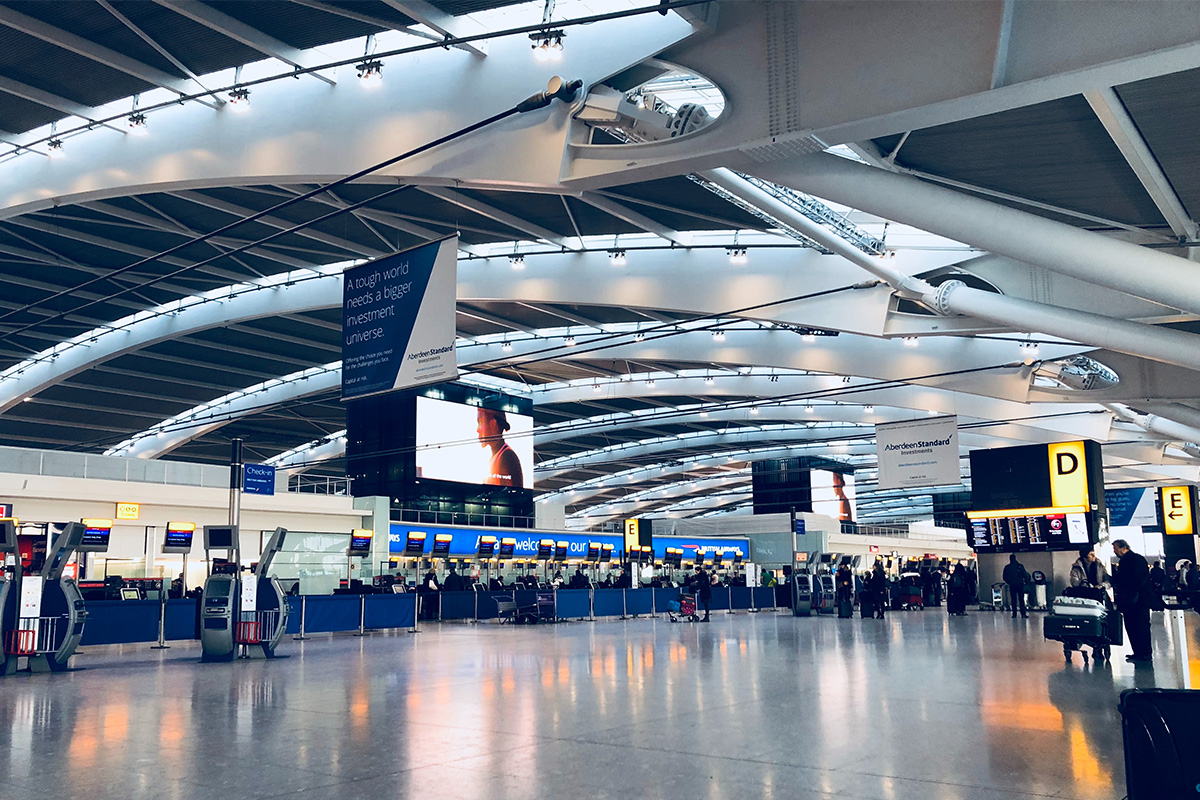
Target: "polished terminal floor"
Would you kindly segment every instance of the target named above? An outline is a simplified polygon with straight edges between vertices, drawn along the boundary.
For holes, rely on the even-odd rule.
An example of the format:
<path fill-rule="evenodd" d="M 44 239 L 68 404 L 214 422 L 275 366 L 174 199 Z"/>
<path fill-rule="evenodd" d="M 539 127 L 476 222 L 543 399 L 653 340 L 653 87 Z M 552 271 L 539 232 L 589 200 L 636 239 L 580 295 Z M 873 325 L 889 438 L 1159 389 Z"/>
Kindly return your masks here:
<path fill-rule="evenodd" d="M 288 660 L 201 665 L 191 642 L 158 652 L 143 646 L 89 648 L 69 674 L 0 678 L 0 797 L 12 798 L 232 800 L 273 797 L 319 800 L 370 798 L 801 798 L 876 798 L 880 800 L 1020 800 L 1043 797 L 1112 800 L 1125 796 L 1117 694 L 1126 687 L 1178 686 L 1163 615 L 1155 614 L 1156 663 L 1135 668 L 1122 659 L 1112 665 L 1065 665 L 1059 645 L 1042 640 L 1040 617 L 1020 621 L 986 611 L 949 619 L 941 609 L 890 614 L 885 621 L 796 618 L 774 613 L 717 615 L 709 625 L 643 619 L 531 627 L 431 625 L 418 634 L 321 637 L 282 645 Z M 1190 649 L 1197 647 L 1195 615 L 1189 613 Z"/>

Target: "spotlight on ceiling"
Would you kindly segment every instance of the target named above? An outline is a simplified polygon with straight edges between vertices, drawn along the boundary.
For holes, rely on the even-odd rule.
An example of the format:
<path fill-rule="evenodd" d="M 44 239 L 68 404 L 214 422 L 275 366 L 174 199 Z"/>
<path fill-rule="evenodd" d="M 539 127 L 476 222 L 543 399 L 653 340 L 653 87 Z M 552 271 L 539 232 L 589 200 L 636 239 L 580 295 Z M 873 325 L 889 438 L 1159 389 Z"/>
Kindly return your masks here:
<path fill-rule="evenodd" d="M 721 342 L 725 341 L 725 332 L 721 330 L 716 330 L 712 333 L 712 337 L 714 341 Z"/>
<path fill-rule="evenodd" d="M 502 344 L 502 349 L 505 351 L 512 351 L 512 344 L 508 341 L 504 341 Z"/>
<path fill-rule="evenodd" d="M 919 347 L 920 342 L 918 337 L 909 336 L 902 339 L 904 346 L 911 348 L 915 348 Z"/>
<path fill-rule="evenodd" d="M 626 251 L 622 249 L 615 249 L 608 252 L 610 260 L 611 266 L 621 267 L 625 266 L 627 262 Z"/>
<path fill-rule="evenodd" d="M 509 258 L 512 269 L 517 270 L 523 270 L 525 267 L 525 260 L 523 255 L 514 255 Z"/>
<path fill-rule="evenodd" d="M 570 347 L 575 346 L 576 340 L 574 336 L 567 336 L 564 341 L 565 346 Z"/>
<path fill-rule="evenodd" d="M 806 413 L 814 413 L 815 409 L 812 405 L 806 405 L 805 410 Z"/>
<path fill-rule="evenodd" d="M 146 117 L 143 113 L 138 112 L 134 112 L 127 117 L 127 122 L 130 132 L 135 135 L 143 135 L 147 134 Z"/>
<path fill-rule="evenodd" d="M 874 405 L 866 405 L 863 409 L 866 414 L 874 414 Z"/>
<path fill-rule="evenodd" d="M 705 379 L 705 383 L 708 385 L 713 385 L 715 381 L 713 377 L 708 375 Z"/>
<path fill-rule="evenodd" d="M 239 87 L 229 91 L 229 102 L 232 109 L 240 113 L 248 111 L 250 106 L 249 100 L 250 90 L 243 87 Z"/>
<path fill-rule="evenodd" d="M 381 85 L 382 79 L 382 62 L 377 59 L 371 59 L 358 63 L 355 67 L 357 71 L 358 78 L 362 81 L 364 86 L 371 88 Z"/>
<path fill-rule="evenodd" d="M 563 51 L 563 40 L 566 35 L 565 31 L 556 29 L 539 31 L 529 34 L 533 54 L 536 60 L 544 62 L 556 62 L 561 60 Z"/>
<path fill-rule="evenodd" d="M 748 253 L 745 247 L 736 246 L 726 248 L 730 263 L 734 265 L 744 265 L 748 263 Z"/>
<path fill-rule="evenodd" d="M 54 158 L 61 157 L 64 153 L 62 140 L 56 137 L 50 139 L 47 144 L 49 157 Z"/>

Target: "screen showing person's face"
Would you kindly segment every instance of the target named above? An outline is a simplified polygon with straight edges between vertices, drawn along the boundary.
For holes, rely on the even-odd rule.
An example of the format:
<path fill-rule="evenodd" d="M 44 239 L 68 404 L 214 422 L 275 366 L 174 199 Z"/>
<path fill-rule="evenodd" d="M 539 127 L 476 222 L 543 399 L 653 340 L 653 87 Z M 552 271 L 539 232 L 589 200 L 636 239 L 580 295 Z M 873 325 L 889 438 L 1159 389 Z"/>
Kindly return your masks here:
<path fill-rule="evenodd" d="M 495 469 L 492 461 L 497 451 L 506 447 L 513 453 L 504 455 L 505 460 L 513 458 L 521 465 L 521 480 L 524 488 L 533 488 L 533 417 L 511 412 L 504 414 L 510 430 L 503 431 L 495 415 L 471 405 L 449 402 L 421 396 L 417 398 L 416 465 L 422 478 L 486 485 Z"/>

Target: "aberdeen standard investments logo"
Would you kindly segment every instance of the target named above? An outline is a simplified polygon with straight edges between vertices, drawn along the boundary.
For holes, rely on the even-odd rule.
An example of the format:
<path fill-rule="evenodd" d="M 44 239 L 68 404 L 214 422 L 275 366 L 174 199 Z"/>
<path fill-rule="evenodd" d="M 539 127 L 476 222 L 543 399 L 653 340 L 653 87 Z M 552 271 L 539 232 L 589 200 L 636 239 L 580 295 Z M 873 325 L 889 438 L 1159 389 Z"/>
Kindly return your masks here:
<path fill-rule="evenodd" d="M 895 443 L 890 443 L 885 446 L 885 451 L 906 451 L 914 449 L 928 449 L 938 447 L 944 447 L 950 444 L 952 438 L 948 437 L 944 439 L 923 440 Z"/>

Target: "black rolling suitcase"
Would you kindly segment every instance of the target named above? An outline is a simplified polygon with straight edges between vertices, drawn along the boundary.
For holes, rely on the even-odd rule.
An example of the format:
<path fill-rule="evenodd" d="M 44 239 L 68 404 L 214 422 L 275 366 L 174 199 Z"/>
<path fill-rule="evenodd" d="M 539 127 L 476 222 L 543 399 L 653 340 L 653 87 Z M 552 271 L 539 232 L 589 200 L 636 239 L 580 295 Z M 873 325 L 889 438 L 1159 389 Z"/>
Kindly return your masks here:
<path fill-rule="evenodd" d="M 1200 690 L 1125 690 L 1120 697 L 1128 800 L 1180 800 L 1200 797 L 1200 725 Z"/>
<path fill-rule="evenodd" d="M 838 618 L 853 618 L 853 602 L 850 600 L 843 600 L 838 602 Z"/>
<path fill-rule="evenodd" d="M 873 597 L 869 594 L 864 592 L 859 595 L 860 611 L 861 618 L 868 618 L 874 616 L 874 606 Z"/>

